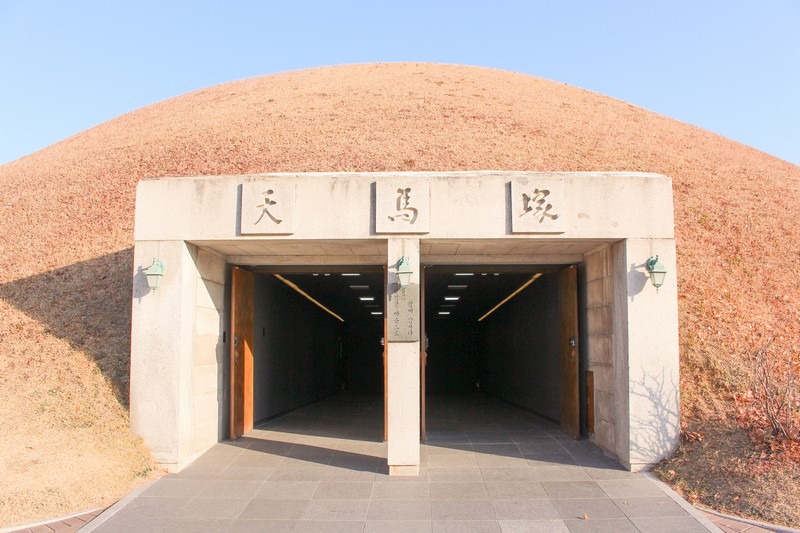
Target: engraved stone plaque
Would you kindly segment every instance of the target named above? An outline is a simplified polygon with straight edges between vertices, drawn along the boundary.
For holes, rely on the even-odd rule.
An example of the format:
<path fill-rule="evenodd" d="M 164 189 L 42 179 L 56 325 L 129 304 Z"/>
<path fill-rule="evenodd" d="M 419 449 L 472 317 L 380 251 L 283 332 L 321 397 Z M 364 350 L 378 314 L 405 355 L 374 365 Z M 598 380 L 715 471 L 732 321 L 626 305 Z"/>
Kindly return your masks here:
<path fill-rule="evenodd" d="M 389 179 L 376 182 L 375 228 L 377 233 L 404 233 L 409 234 L 429 232 L 429 214 L 430 206 L 429 187 L 428 183 L 410 180 L 406 181 Z"/>
<path fill-rule="evenodd" d="M 564 233 L 566 228 L 564 192 L 562 183 L 558 180 L 544 178 L 520 178 L 512 180 L 510 184 L 510 203 L 509 207 L 512 233 L 544 233 L 549 234 Z"/>
<path fill-rule="evenodd" d="M 394 283 L 389 286 L 386 305 L 387 337 L 389 342 L 414 342 L 420 340 L 419 321 L 419 285 L 411 284 L 404 291 L 399 285 Z"/>
<path fill-rule="evenodd" d="M 242 235 L 265 234 L 290 234 L 294 232 L 293 225 L 295 201 L 295 188 L 293 183 L 269 182 L 246 182 L 241 185 L 240 227 Z"/>

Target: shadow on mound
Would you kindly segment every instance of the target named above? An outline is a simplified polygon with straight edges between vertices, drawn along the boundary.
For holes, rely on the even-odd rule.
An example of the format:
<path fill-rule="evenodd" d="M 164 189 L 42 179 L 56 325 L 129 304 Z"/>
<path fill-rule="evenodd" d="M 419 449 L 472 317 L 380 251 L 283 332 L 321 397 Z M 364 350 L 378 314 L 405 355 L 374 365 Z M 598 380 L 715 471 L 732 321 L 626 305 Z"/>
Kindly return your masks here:
<path fill-rule="evenodd" d="M 93 358 L 101 371 L 111 383 L 118 401 L 127 409 L 129 373 L 133 247 L 124 250 L 34 276 L 0 285 L 0 296 L 28 316 L 44 324 L 50 334 L 69 343 L 72 348 L 82 351 Z"/>

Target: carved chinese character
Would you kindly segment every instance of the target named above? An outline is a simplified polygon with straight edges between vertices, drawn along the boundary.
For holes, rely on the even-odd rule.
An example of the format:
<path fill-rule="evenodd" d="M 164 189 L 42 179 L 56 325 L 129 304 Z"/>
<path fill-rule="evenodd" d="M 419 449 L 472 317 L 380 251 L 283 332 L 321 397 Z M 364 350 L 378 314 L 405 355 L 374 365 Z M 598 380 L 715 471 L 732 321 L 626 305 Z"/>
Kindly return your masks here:
<path fill-rule="evenodd" d="M 253 223 L 256 225 L 263 219 L 265 215 L 269 217 L 274 223 L 279 224 L 283 221 L 278 219 L 271 213 L 270 214 L 269 208 L 277 204 L 278 203 L 269 197 L 275 193 L 272 189 L 268 189 L 268 190 L 262 193 L 263 199 L 263 203 L 257 206 L 261 211 L 259 218 Z"/>
<path fill-rule="evenodd" d="M 396 211 L 398 212 L 393 216 L 388 216 L 389 221 L 403 221 L 413 225 L 416 222 L 418 214 L 418 210 L 411 206 L 411 188 L 397 188 Z"/>
<path fill-rule="evenodd" d="M 541 224 L 545 219 L 556 220 L 560 215 L 550 212 L 553 207 L 552 204 L 547 201 L 547 197 L 550 195 L 550 191 L 546 189 L 541 189 L 535 188 L 532 195 L 525 193 L 522 194 L 522 203 L 523 205 L 522 212 L 519 216 L 521 217 L 529 214 Z"/>

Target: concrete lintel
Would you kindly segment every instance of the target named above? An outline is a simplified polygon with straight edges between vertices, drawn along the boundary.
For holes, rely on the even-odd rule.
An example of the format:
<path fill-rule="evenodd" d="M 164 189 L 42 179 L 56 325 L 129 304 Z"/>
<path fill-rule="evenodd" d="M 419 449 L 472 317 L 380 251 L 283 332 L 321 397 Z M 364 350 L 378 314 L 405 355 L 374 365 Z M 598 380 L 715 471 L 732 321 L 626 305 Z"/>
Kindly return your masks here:
<path fill-rule="evenodd" d="M 386 256 L 370 255 L 359 255 L 337 256 L 324 255 L 304 256 L 300 255 L 290 256 L 282 256 L 236 255 L 234 256 L 228 256 L 228 262 L 232 264 L 245 264 L 255 266 L 284 265 L 358 265 L 381 265 L 386 261 Z"/>

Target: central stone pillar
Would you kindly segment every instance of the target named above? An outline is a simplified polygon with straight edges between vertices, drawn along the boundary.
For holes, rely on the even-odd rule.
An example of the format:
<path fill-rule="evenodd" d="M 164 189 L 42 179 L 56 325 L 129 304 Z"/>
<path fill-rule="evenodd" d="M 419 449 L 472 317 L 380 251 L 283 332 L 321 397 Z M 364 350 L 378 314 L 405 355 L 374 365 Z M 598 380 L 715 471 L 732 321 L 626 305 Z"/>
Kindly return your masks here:
<path fill-rule="evenodd" d="M 418 475 L 420 462 L 420 284 L 419 238 L 388 238 L 388 270 L 385 309 L 387 324 L 387 388 L 388 462 L 390 475 Z M 401 287 L 401 278 L 398 274 L 398 268 L 411 271 L 410 279 L 406 287 Z M 399 266 L 403 257 L 409 266 Z"/>

